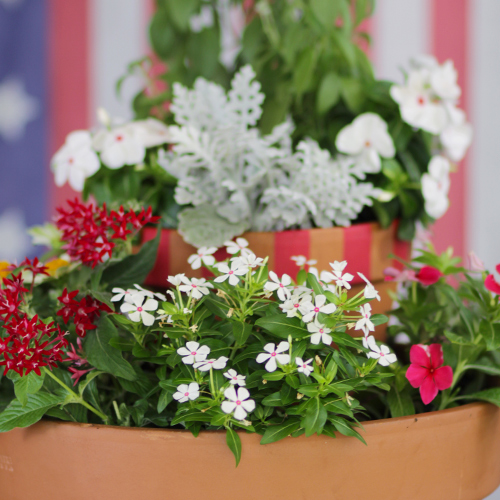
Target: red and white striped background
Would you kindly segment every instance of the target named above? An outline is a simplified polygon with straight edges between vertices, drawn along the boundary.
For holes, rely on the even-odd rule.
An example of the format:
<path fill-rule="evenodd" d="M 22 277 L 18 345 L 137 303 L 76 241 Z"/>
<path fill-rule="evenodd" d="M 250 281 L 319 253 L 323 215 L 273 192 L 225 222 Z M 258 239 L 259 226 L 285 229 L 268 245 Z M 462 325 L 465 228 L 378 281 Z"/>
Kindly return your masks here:
<path fill-rule="evenodd" d="M 500 167 L 497 160 L 500 105 L 500 95 L 497 90 L 500 76 L 500 59 L 496 52 L 500 44 L 500 0 L 377 0 L 376 14 L 368 24 L 374 41 L 370 51 L 378 76 L 398 81 L 402 79 L 400 68 L 406 66 L 410 57 L 423 53 L 434 53 L 440 61 L 450 58 L 454 60 L 463 92 L 461 102 L 474 126 L 475 132 L 473 147 L 452 178 L 451 205 L 447 215 L 434 226 L 434 240 L 439 251 L 451 245 L 461 256 L 474 249 L 491 268 L 500 261 L 500 195 Z M 153 0 L 51 0 L 52 39 L 51 43 L 53 84 L 52 89 L 52 111 L 53 129 L 51 149 L 55 151 L 63 142 L 66 134 L 73 129 L 88 127 L 95 123 L 95 108 L 103 105 L 113 116 L 130 117 L 129 102 L 140 82 L 129 81 L 121 101 L 114 96 L 114 83 L 123 73 L 127 63 L 148 51 L 146 27 L 153 8 Z M 67 196 L 70 190 L 52 187 L 51 209 Z"/>

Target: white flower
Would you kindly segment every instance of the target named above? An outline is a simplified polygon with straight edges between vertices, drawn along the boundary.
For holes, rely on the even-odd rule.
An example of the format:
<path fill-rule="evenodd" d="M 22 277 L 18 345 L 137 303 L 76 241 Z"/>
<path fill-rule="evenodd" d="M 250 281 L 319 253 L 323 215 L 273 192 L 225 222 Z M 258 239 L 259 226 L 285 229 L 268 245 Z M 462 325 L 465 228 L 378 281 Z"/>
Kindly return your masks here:
<path fill-rule="evenodd" d="M 425 202 L 425 210 L 430 216 L 436 219 L 442 217 L 447 210 L 449 205 L 448 194 L 450 186 L 449 172 L 450 170 L 450 164 L 448 160 L 442 156 L 434 156 L 431 160 L 428 167 L 429 173 L 424 173 L 421 180 L 422 188 L 422 192 Z"/>
<path fill-rule="evenodd" d="M 185 276 L 185 274 L 183 273 L 173 276 L 169 276 L 167 280 L 169 282 L 173 285 L 177 287 L 177 286 L 181 285 L 182 281 L 182 280 Z"/>
<path fill-rule="evenodd" d="M 274 372 L 277 368 L 277 362 L 283 365 L 289 363 L 290 359 L 289 354 L 281 354 L 289 350 L 289 343 L 285 341 L 281 341 L 277 348 L 274 343 L 265 344 L 264 349 L 267 353 L 262 353 L 258 355 L 256 359 L 257 363 L 262 363 L 267 361 L 265 368 L 268 372 Z"/>
<path fill-rule="evenodd" d="M 241 255 L 248 255 L 252 252 L 247 248 L 249 244 L 247 240 L 241 237 L 237 237 L 235 241 L 225 241 L 224 244 L 228 253 L 234 255 L 241 251 Z"/>
<path fill-rule="evenodd" d="M 205 295 L 209 295 L 209 288 L 213 288 L 213 285 L 205 280 L 205 278 L 199 278 L 201 279 L 193 278 L 190 280 L 184 276 L 181 279 L 183 285 L 179 286 L 179 290 L 189 295 L 196 300 L 200 299 Z"/>
<path fill-rule="evenodd" d="M 301 357 L 296 357 L 295 361 L 298 366 L 298 371 L 302 373 L 304 373 L 305 376 L 309 376 L 312 371 L 313 371 L 313 367 L 311 365 L 313 360 L 312 358 L 306 361 L 303 361 Z"/>
<path fill-rule="evenodd" d="M 370 319 L 371 315 L 371 305 L 367 303 L 361 306 L 360 307 L 360 311 L 362 318 L 357 321 L 355 326 L 355 330 L 361 330 L 364 332 L 365 336 L 369 335 L 369 332 L 375 329 L 374 325 Z"/>
<path fill-rule="evenodd" d="M 278 298 L 282 301 L 286 301 L 290 294 L 290 292 L 286 287 L 291 284 L 291 278 L 287 274 L 283 274 L 281 282 L 278 277 L 274 271 L 270 271 L 269 276 L 272 281 L 268 281 L 264 286 L 264 289 L 272 292 L 277 291 Z"/>
<path fill-rule="evenodd" d="M 177 392 L 173 394 L 173 398 L 179 402 L 179 403 L 183 403 L 189 400 L 194 400 L 198 398 L 200 394 L 199 387 L 198 383 L 193 382 L 188 385 L 186 384 L 182 384 L 177 387 Z"/>
<path fill-rule="evenodd" d="M 245 380 L 246 378 L 245 376 L 238 374 L 235 370 L 231 369 L 224 373 L 225 377 L 229 379 L 230 383 L 233 385 L 245 386 L 246 384 Z"/>
<path fill-rule="evenodd" d="M 307 300 L 307 298 L 299 294 L 293 294 L 291 298 L 287 300 L 283 303 L 279 305 L 282 311 L 287 314 L 287 317 L 295 317 L 298 311 L 302 316 L 308 312 L 308 304 L 311 300 Z"/>
<path fill-rule="evenodd" d="M 177 349 L 177 353 L 183 357 L 181 361 L 185 364 L 193 364 L 196 362 L 204 361 L 210 352 L 210 348 L 207 346 L 202 346 L 198 343 L 193 341 L 188 341 L 185 346 Z"/>
<path fill-rule="evenodd" d="M 117 287 L 116 287 L 112 289 L 112 291 L 115 295 L 111 298 L 111 301 L 114 302 L 120 301 L 125 299 L 129 302 L 131 302 L 132 297 L 136 294 L 136 291 L 131 289 L 125 290 L 121 288 Z"/>
<path fill-rule="evenodd" d="M 305 304 L 308 312 L 303 316 L 302 320 L 307 323 L 311 321 L 316 318 L 319 313 L 328 314 L 335 312 L 336 308 L 335 304 L 331 303 L 325 305 L 326 301 L 326 295 L 316 295 L 314 304 L 311 302 Z"/>
<path fill-rule="evenodd" d="M 131 122 L 127 125 L 128 128 L 133 130 L 144 148 L 149 148 L 159 146 L 171 142 L 169 127 L 162 122 L 154 118 L 151 117 L 144 120 L 140 120 Z"/>
<path fill-rule="evenodd" d="M 199 269 L 203 263 L 207 266 L 213 266 L 215 262 L 215 258 L 211 255 L 217 251 L 217 247 L 202 247 L 197 250 L 197 254 L 193 254 L 188 258 L 188 262 L 194 270 Z"/>
<path fill-rule="evenodd" d="M 154 325 L 155 317 L 147 311 L 156 311 L 158 308 L 158 302 L 154 299 L 146 298 L 147 300 L 143 303 L 145 297 L 141 294 L 133 295 L 131 302 L 124 302 L 120 308 L 121 312 L 127 313 L 130 320 L 134 322 L 138 322 L 142 321 L 144 325 L 149 326 Z"/>
<path fill-rule="evenodd" d="M 374 336 L 369 336 L 367 342 L 367 344 L 371 352 L 367 353 L 367 358 L 378 359 L 378 363 L 382 366 L 387 366 L 397 361 L 397 358 L 395 354 L 391 353 L 388 347 L 384 345 L 379 346 L 377 345 Z"/>
<path fill-rule="evenodd" d="M 64 144 L 56 153 L 52 159 L 51 166 L 55 176 L 55 182 L 57 186 L 62 186 L 68 181 L 71 187 L 76 191 L 81 192 L 84 187 L 85 180 L 97 172 L 100 167 L 100 161 L 96 153 L 92 148 L 92 141 L 89 131 L 79 130 L 73 132 L 68 135 Z"/>
<path fill-rule="evenodd" d="M 374 113 L 365 113 L 360 115 L 349 125 L 345 127 L 338 133 L 335 144 L 338 151 L 345 153 L 354 157 L 355 166 L 360 178 L 364 178 L 364 173 L 376 173 L 380 171 L 381 167 L 381 161 L 380 157 L 389 158 L 393 158 L 395 154 L 395 148 L 391 137 L 388 132 L 387 123 L 378 115 Z"/>
<path fill-rule="evenodd" d="M 334 276 L 332 273 L 322 270 L 319 277 L 320 281 L 327 284 L 332 282 L 334 280 Z"/>
<path fill-rule="evenodd" d="M 324 325 L 318 322 L 316 317 L 316 319 L 312 324 L 312 322 L 307 325 L 308 331 L 312 334 L 310 339 L 312 344 L 317 345 L 321 342 L 326 345 L 331 345 L 333 341 L 332 336 L 328 334 L 331 333 L 331 329 L 328 328 Z"/>
<path fill-rule="evenodd" d="M 238 276 L 246 275 L 248 271 L 248 267 L 241 267 L 238 262 L 231 262 L 231 269 L 226 264 L 222 263 L 218 265 L 218 270 L 223 274 L 215 278 L 214 281 L 218 283 L 222 283 L 227 279 L 230 285 L 235 286 L 239 283 L 240 280 Z"/>
<path fill-rule="evenodd" d="M 237 262 L 241 266 L 245 266 L 253 269 L 257 267 L 263 266 L 263 259 L 256 257 L 256 255 L 251 252 L 246 255 L 242 255 L 238 257 L 235 257 L 230 260 L 233 262 Z"/>
<path fill-rule="evenodd" d="M 461 90 L 457 82 L 458 76 L 452 60 L 447 60 L 441 65 L 436 65 L 430 72 L 430 84 L 435 94 L 441 99 L 455 101 L 461 96 Z"/>
<path fill-rule="evenodd" d="M 238 388 L 237 390 L 231 386 L 224 391 L 224 396 L 226 397 L 227 401 L 222 402 L 221 407 L 222 411 L 227 414 L 234 412 L 234 418 L 237 420 L 244 420 L 249 412 L 252 412 L 255 408 L 255 400 L 249 399 L 250 395 L 249 391 L 243 387 Z"/>
<path fill-rule="evenodd" d="M 337 261 L 332 262 L 334 263 L 329 263 L 331 267 L 334 274 L 339 274 L 341 275 L 347 265 L 347 260 L 346 262 L 345 260 L 341 262 Z"/>
<path fill-rule="evenodd" d="M 330 263 L 331 269 L 332 267 L 333 274 L 326 272 L 326 271 L 322 273 L 322 279 L 326 282 L 330 282 L 334 280 L 337 286 L 341 286 L 347 289 L 351 289 L 350 281 L 355 277 L 349 273 L 341 274 L 347 265 L 347 261 L 334 261 L 334 263 Z"/>
<path fill-rule="evenodd" d="M 454 104 L 449 104 L 446 108 L 448 112 L 450 124 L 444 129 L 440 135 L 440 140 L 446 155 L 453 161 L 457 162 L 462 160 L 472 141 L 473 132 L 472 127 L 466 120 L 466 116 L 463 110 L 456 108 Z"/>
<path fill-rule="evenodd" d="M 214 23 L 214 18 L 213 11 L 212 7 L 208 5 L 201 6 L 200 13 L 191 16 L 190 21 L 190 27 L 192 32 L 198 33 L 202 31 L 203 29 L 212 27 Z"/>
<path fill-rule="evenodd" d="M 127 165 L 134 165 L 140 163 L 144 160 L 146 149 L 141 139 L 139 130 L 129 124 L 125 124 L 114 128 L 110 130 L 103 129 L 96 133 L 93 139 L 93 146 L 96 151 L 100 152 L 101 160 L 109 169 L 117 169 Z"/>
<path fill-rule="evenodd" d="M 445 127 L 447 123 L 447 116 L 446 111 L 443 105 L 435 100 L 430 83 L 430 71 L 426 68 L 410 72 L 406 85 L 402 86 L 397 85 L 393 85 L 390 90 L 391 97 L 400 105 L 400 109 L 401 115 L 404 121 L 413 126 L 425 130 L 434 134 L 439 134 Z"/>
<path fill-rule="evenodd" d="M 291 259 L 295 262 L 297 266 L 302 267 L 306 265 L 311 266 L 313 266 L 317 264 L 317 260 L 316 259 L 312 259 L 308 260 L 305 256 L 300 255 L 298 256 L 292 256 Z"/>
<path fill-rule="evenodd" d="M 227 357 L 222 356 L 217 359 L 211 359 L 199 361 L 194 364 L 194 368 L 195 368 L 203 372 L 208 371 L 212 368 L 215 369 L 225 369 L 228 359 Z"/>
<path fill-rule="evenodd" d="M 358 274 L 366 283 L 366 285 L 364 291 L 364 297 L 367 299 L 372 299 L 376 298 L 380 302 L 381 298 L 378 292 L 373 285 L 362 273 L 358 272 Z"/>

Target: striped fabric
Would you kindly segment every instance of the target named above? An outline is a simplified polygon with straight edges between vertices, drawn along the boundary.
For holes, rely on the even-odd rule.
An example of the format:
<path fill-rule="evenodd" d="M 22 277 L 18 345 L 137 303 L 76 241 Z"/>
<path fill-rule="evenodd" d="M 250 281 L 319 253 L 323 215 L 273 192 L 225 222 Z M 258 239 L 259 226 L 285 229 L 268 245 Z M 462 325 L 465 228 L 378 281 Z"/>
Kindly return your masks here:
<path fill-rule="evenodd" d="M 49 158 L 71 130 L 93 126 L 96 106 L 105 106 L 114 116 L 130 117 L 129 100 L 140 83 L 132 80 L 126 87 L 121 101 L 113 93 L 114 82 L 123 72 L 127 63 L 148 51 L 146 32 L 147 21 L 153 10 L 153 0 L 0 0 L 0 85 L 17 79 L 17 89 L 29 99 L 25 112 L 26 126 L 21 128 L 22 138 L 9 139 L 4 134 L 5 112 L 0 105 L 0 216 L 8 209 L 19 208 L 29 224 L 39 222 L 72 192 L 67 188 L 55 189 L 48 168 Z M 496 52 L 500 42 L 500 2 L 496 0 L 377 0 L 376 14 L 368 24 L 375 42 L 369 51 L 380 77 L 401 80 L 400 68 L 406 65 L 411 56 L 421 53 L 434 53 L 440 61 L 452 57 L 458 69 L 463 93 L 462 101 L 475 128 L 475 140 L 470 153 L 453 176 L 450 210 L 434 229 L 438 250 L 451 245 L 463 255 L 473 248 L 492 267 L 500 261 L 500 231 L 496 230 L 500 203 L 497 193 L 500 182 L 500 169 L 497 165 L 497 118 L 500 114 L 500 100 L 497 89 L 500 73 L 500 60 Z"/>

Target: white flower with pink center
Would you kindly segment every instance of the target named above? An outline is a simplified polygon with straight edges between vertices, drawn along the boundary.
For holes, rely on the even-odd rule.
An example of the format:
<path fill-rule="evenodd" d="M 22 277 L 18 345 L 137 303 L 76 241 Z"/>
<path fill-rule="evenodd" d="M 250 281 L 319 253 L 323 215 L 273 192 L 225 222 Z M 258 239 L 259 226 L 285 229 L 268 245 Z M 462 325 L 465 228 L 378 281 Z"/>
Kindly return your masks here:
<path fill-rule="evenodd" d="M 237 373 L 234 369 L 231 369 L 224 373 L 225 377 L 229 379 L 230 384 L 234 385 L 245 386 L 246 382 L 245 381 L 246 377 Z"/>
<path fill-rule="evenodd" d="M 132 302 L 124 302 L 120 307 L 120 311 L 127 314 L 129 319 L 134 322 L 142 322 L 145 326 L 150 326 L 154 324 L 155 318 L 149 311 L 156 311 L 159 305 L 157 300 L 145 297 L 139 293 L 132 297 Z"/>
<path fill-rule="evenodd" d="M 307 310 L 306 314 L 301 319 L 306 323 L 313 321 L 317 317 L 319 313 L 327 314 L 331 314 L 336 311 L 336 306 L 332 303 L 326 304 L 326 295 L 316 295 L 314 302 L 310 302 L 306 304 Z"/>
<path fill-rule="evenodd" d="M 249 391 L 243 387 L 236 389 L 232 386 L 223 391 L 227 400 L 221 403 L 221 407 L 222 411 L 227 414 L 234 413 L 233 415 L 236 420 L 244 420 L 248 413 L 252 412 L 255 408 L 255 400 L 249 399 L 250 395 Z"/>
<path fill-rule="evenodd" d="M 121 288 L 117 287 L 113 287 L 112 291 L 115 295 L 110 299 L 113 302 L 118 302 L 122 300 L 126 300 L 127 302 L 131 302 L 132 297 L 136 294 L 136 290 L 130 289 L 125 290 Z"/>
<path fill-rule="evenodd" d="M 248 248 L 249 244 L 247 240 L 241 237 L 237 238 L 236 237 L 236 241 L 225 241 L 224 244 L 226 246 L 226 250 L 229 254 L 234 255 L 240 253 L 241 256 L 252 254 L 251 250 Z"/>
<path fill-rule="evenodd" d="M 183 273 L 173 276 L 169 276 L 167 280 L 170 283 L 174 286 L 177 286 L 181 285 L 182 281 L 182 280 L 185 276 L 185 274 Z"/>
<path fill-rule="evenodd" d="M 200 394 L 199 387 L 198 383 L 193 382 L 189 384 L 182 384 L 177 387 L 177 392 L 173 394 L 173 398 L 179 402 L 179 403 L 183 403 L 189 400 L 194 400 L 198 398 Z"/>
<path fill-rule="evenodd" d="M 215 258 L 212 254 L 216 252 L 217 248 L 215 247 L 202 247 L 197 250 L 197 253 L 192 255 L 188 258 L 188 262 L 191 266 L 193 270 L 199 269 L 203 264 L 207 266 L 213 266 L 215 262 Z"/>
<path fill-rule="evenodd" d="M 211 369 L 225 369 L 228 359 L 227 357 L 222 356 L 217 359 L 213 359 L 203 360 L 198 362 L 194 364 L 194 368 L 195 368 L 203 372 L 208 371 Z"/>
<path fill-rule="evenodd" d="M 290 293 L 287 287 L 292 283 L 291 278 L 287 274 L 283 274 L 281 281 L 278 277 L 275 272 L 271 271 L 270 270 L 269 275 L 271 281 L 265 282 L 264 289 L 272 292 L 276 291 L 279 299 L 282 301 L 288 300 Z"/>
<path fill-rule="evenodd" d="M 331 333 L 331 329 L 328 328 L 324 325 L 320 323 L 316 319 L 315 321 L 307 324 L 308 331 L 312 334 L 310 339 L 312 344 L 317 345 L 321 342 L 326 345 L 331 345 L 333 341 L 332 336 L 328 334 Z"/>
<path fill-rule="evenodd" d="M 213 288 L 213 285 L 204 278 L 197 279 L 197 278 L 188 279 L 187 277 L 183 276 L 181 280 L 183 284 L 179 286 L 179 290 L 187 294 L 196 300 L 200 299 L 205 295 L 209 295 L 209 288 Z"/>
<path fill-rule="evenodd" d="M 347 261 L 334 261 L 334 263 L 329 263 L 332 269 L 332 273 L 324 272 L 323 277 L 326 283 L 327 282 L 335 281 L 336 285 L 348 289 L 352 288 L 349 282 L 355 277 L 349 273 L 342 274 L 344 270 L 347 265 Z"/>
<path fill-rule="evenodd" d="M 198 342 L 190 341 L 183 347 L 177 349 L 177 353 L 182 357 L 182 362 L 187 365 L 192 365 L 196 362 L 204 361 L 210 353 L 210 348 L 207 346 L 201 346 Z"/>
<path fill-rule="evenodd" d="M 378 292 L 373 285 L 362 273 L 358 272 L 358 275 L 365 281 L 366 285 L 364 291 L 364 297 L 367 299 L 371 299 L 369 300 L 376 298 L 380 302 L 381 298 Z"/>
<path fill-rule="evenodd" d="M 398 360 L 395 354 L 391 353 L 390 349 L 385 345 L 377 345 L 374 336 L 369 336 L 367 340 L 367 345 L 371 352 L 367 353 L 367 358 L 373 359 L 377 359 L 379 364 L 382 366 L 388 366 Z"/>
<path fill-rule="evenodd" d="M 235 261 L 231 262 L 231 267 L 223 263 L 221 263 L 217 266 L 219 271 L 222 274 L 213 280 L 216 282 L 221 283 L 227 280 L 231 286 L 236 286 L 240 280 L 239 276 L 247 275 L 248 269 L 249 268 L 241 266 L 239 262 Z"/>
<path fill-rule="evenodd" d="M 313 359 L 312 358 L 306 361 L 303 361 L 301 357 L 296 357 L 295 361 L 298 367 L 298 372 L 302 373 L 306 376 L 308 376 L 312 373 L 313 369 L 312 364 Z"/>
<path fill-rule="evenodd" d="M 297 316 L 297 312 L 302 315 L 306 314 L 308 311 L 307 303 L 311 301 L 298 294 L 293 294 L 291 298 L 287 300 L 279 306 L 282 311 L 287 314 L 287 317 L 292 317 Z"/>
<path fill-rule="evenodd" d="M 291 259 L 295 262 L 298 267 L 302 267 L 306 265 L 309 266 L 313 266 L 317 264 L 317 260 L 313 259 L 307 260 L 307 257 L 300 255 L 298 256 L 292 256 Z"/>
<path fill-rule="evenodd" d="M 375 330 L 374 325 L 370 319 L 371 315 L 371 305 L 367 303 L 361 306 L 360 307 L 360 312 L 362 316 L 356 323 L 355 330 L 362 330 L 367 337 L 370 331 L 371 332 Z"/>
<path fill-rule="evenodd" d="M 250 252 L 249 254 L 238 256 L 240 257 L 235 257 L 231 259 L 232 262 L 236 262 L 241 266 L 245 266 L 253 269 L 264 265 L 263 259 L 258 257 L 254 254 Z"/>
<path fill-rule="evenodd" d="M 259 354 L 256 359 L 257 363 L 262 363 L 266 362 L 265 369 L 269 372 L 274 372 L 277 368 L 277 363 L 284 365 L 290 363 L 290 358 L 289 354 L 282 354 L 289 350 L 289 342 L 283 341 L 276 347 L 275 343 L 270 343 L 264 346 L 265 353 Z"/>

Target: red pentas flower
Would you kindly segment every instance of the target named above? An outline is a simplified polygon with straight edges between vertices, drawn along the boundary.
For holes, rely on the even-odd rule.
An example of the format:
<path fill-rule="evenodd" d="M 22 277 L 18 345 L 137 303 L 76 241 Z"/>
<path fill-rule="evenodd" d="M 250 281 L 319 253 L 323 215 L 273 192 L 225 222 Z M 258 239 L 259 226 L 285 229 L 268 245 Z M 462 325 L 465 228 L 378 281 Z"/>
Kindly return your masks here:
<path fill-rule="evenodd" d="M 22 312 L 21 307 L 24 301 L 22 293 L 27 291 L 23 286 L 23 281 L 20 275 L 9 279 L 3 277 L 0 292 L 0 351 L 0 366 L 5 366 L 4 375 L 10 370 L 14 370 L 21 376 L 29 374 L 32 370 L 40 376 L 42 367 L 46 366 L 53 367 L 62 359 L 63 349 L 68 343 L 64 337 L 65 335 L 55 323 L 45 323 L 36 316 L 29 318 L 27 314 Z M 39 269 L 38 263 L 34 261 L 34 269 Z"/>
<path fill-rule="evenodd" d="M 118 211 L 107 212 L 105 203 L 101 208 L 92 204 L 85 205 L 76 199 L 68 202 L 70 209 L 56 208 L 59 214 L 56 220 L 56 225 L 62 232 L 62 238 L 66 243 L 63 247 L 67 252 L 72 260 L 79 261 L 93 268 L 111 257 L 116 244 L 111 240 L 126 240 L 129 235 L 139 230 L 148 223 L 156 223 L 161 218 L 152 216 L 151 206 L 147 210 L 143 208 L 137 215 L 133 210 L 125 211 L 122 206 Z"/>
<path fill-rule="evenodd" d="M 500 295 L 500 283 L 497 282 L 494 275 L 490 274 L 491 275 L 488 275 L 484 282 L 486 289 L 495 294 Z M 499 263 L 496 267 L 496 271 L 500 274 L 500 265 Z"/>
<path fill-rule="evenodd" d="M 78 290 L 68 292 L 65 287 L 62 294 L 58 299 L 64 306 L 58 310 L 57 315 L 61 317 L 66 325 L 72 318 L 78 336 L 83 338 L 88 330 L 95 329 L 94 321 L 99 317 L 101 312 L 112 312 L 112 310 L 105 304 L 95 299 L 88 295 L 79 301 L 75 299 L 79 292 Z"/>
<path fill-rule="evenodd" d="M 420 388 L 420 393 L 422 400 L 425 405 L 429 404 L 437 395 L 439 390 L 443 390 L 447 389 L 451 386 L 453 378 L 452 368 L 449 366 L 442 366 L 444 361 L 442 347 L 440 344 L 432 344 L 428 346 L 419 344 L 411 346 L 410 355 L 411 364 L 406 373 L 406 377 L 414 388 Z"/>
<path fill-rule="evenodd" d="M 435 268 L 430 266 L 423 266 L 415 276 L 420 283 L 427 286 L 434 284 L 443 276 L 442 272 Z"/>

